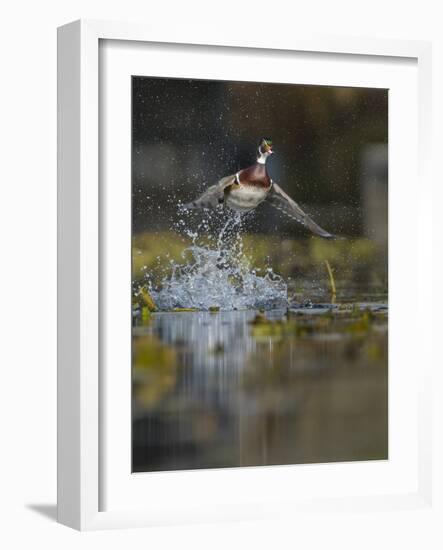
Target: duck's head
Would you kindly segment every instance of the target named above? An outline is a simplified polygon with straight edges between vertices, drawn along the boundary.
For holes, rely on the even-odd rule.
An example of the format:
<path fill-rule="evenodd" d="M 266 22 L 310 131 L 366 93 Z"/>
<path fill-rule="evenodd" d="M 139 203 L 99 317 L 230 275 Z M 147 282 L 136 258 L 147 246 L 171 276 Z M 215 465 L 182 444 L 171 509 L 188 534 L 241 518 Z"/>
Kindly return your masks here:
<path fill-rule="evenodd" d="M 268 157 L 272 154 L 273 154 L 273 144 L 271 139 L 267 138 L 262 138 L 259 143 L 257 157 L 258 155 L 258 160 L 260 163 L 264 163 Z"/>

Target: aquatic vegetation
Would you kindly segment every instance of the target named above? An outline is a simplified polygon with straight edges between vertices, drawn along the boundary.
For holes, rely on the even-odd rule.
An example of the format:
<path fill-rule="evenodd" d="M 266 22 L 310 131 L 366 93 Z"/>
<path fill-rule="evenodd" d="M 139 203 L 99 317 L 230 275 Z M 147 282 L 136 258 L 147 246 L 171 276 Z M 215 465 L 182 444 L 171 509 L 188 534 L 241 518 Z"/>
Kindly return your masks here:
<path fill-rule="evenodd" d="M 387 331 L 387 309 L 382 311 L 372 310 L 357 304 L 343 305 L 339 307 L 332 304 L 319 304 L 313 307 L 288 308 L 286 315 L 276 319 L 270 319 L 262 312 L 258 312 L 250 322 L 252 336 L 258 340 L 274 339 L 281 339 L 286 336 L 290 338 L 294 337 L 303 338 L 327 336 L 333 336 L 339 339 L 364 337 L 373 330 Z"/>
<path fill-rule="evenodd" d="M 333 271 L 328 260 L 326 258 L 325 263 L 330 281 L 331 291 L 331 302 L 335 304 L 336 296 L 336 288 L 335 281 L 333 273 Z"/>
<path fill-rule="evenodd" d="M 272 325 L 274 321 L 269 320 L 264 314 L 264 311 L 260 311 L 260 312 L 256 314 L 255 318 L 251 321 L 250 320 L 250 324 L 255 325 Z"/>
<path fill-rule="evenodd" d="M 142 321 L 146 324 L 151 318 L 151 310 L 146 306 L 141 309 L 141 317 Z"/>
<path fill-rule="evenodd" d="M 141 300 L 141 302 L 150 312 L 153 312 L 157 310 L 157 307 L 154 300 L 151 295 L 148 289 L 144 286 L 140 286 L 137 295 L 138 293 L 139 299 L 140 297 L 139 304 Z"/>
<path fill-rule="evenodd" d="M 169 346 L 162 344 L 154 335 L 150 334 L 133 338 L 133 370 L 134 396 L 146 410 L 156 405 L 162 397 L 170 391 L 175 386 L 178 372 L 177 365 L 177 359 L 175 350 Z"/>

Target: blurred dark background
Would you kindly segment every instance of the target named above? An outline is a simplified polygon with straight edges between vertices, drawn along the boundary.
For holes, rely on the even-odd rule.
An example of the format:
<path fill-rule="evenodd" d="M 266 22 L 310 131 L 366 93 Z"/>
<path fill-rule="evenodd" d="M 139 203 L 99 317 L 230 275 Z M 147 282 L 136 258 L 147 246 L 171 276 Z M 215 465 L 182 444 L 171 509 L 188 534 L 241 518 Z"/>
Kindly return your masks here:
<path fill-rule="evenodd" d="M 365 235 L 385 242 L 387 234 L 387 155 L 388 129 L 388 91 L 383 89 L 194 80 L 142 77 L 135 76 L 133 80 L 133 212 L 134 232 L 167 229 L 177 214 L 177 200 L 187 201 L 223 176 L 254 163 L 258 140 L 264 135 L 272 138 L 276 154 L 269 160 L 268 169 L 273 179 L 316 217 L 320 224 L 335 233 L 357 236 Z M 257 211 L 258 218 L 251 231 L 267 232 L 277 226 L 282 233 L 291 236 L 305 235 L 304 230 L 263 204 Z"/>

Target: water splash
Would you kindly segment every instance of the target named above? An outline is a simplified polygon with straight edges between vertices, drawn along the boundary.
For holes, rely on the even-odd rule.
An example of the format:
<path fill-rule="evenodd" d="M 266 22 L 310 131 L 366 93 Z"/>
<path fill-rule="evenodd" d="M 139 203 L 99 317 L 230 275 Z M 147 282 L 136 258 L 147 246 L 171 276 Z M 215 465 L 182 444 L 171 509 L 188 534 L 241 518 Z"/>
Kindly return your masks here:
<path fill-rule="evenodd" d="M 208 237 L 207 231 L 217 222 L 217 214 L 203 220 L 195 231 L 190 230 L 182 219 L 180 223 L 181 229 L 191 238 L 192 244 L 182 252 L 183 264 L 171 263 L 171 273 L 164 277 L 158 289 L 150 288 L 159 310 L 170 310 L 174 308 L 196 308 L 200 310 L 208 310 L 212 307 L 217 307 L 223 310 L 254 309 L 260 308 L 269 309 L 287 307 L 287 286 L 282 277 L 274 273 L 271 268 L 259 269 L 253 268 L 250 261 L 244 253 L 242 233 L 247 215 L 224 210 L 222 221 L 214 235 Z"/>

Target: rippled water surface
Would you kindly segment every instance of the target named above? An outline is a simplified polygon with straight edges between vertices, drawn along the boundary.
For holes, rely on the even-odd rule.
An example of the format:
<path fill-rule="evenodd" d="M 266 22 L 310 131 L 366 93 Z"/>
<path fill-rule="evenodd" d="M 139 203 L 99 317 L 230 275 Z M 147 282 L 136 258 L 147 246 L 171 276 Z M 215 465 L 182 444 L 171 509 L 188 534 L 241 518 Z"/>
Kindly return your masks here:
<path fill-rule="evenodd" d="M 163 312 L 155 313 L 134 327 L 133 352 L 133 471 L 148 471 L 378 459 L 387 459 L 387 313 L 384 304 L 363 304 L 350 310 L 330 305 L 292 310 L 279 309 L 261 313 L 256 310 L 227 311 Z"/>

